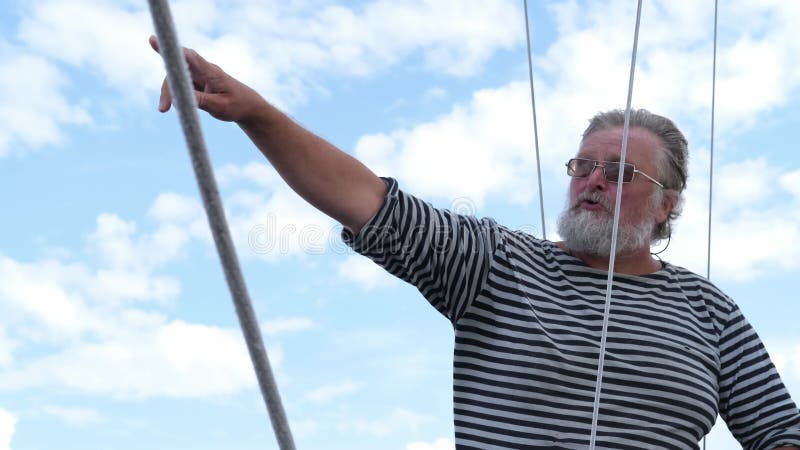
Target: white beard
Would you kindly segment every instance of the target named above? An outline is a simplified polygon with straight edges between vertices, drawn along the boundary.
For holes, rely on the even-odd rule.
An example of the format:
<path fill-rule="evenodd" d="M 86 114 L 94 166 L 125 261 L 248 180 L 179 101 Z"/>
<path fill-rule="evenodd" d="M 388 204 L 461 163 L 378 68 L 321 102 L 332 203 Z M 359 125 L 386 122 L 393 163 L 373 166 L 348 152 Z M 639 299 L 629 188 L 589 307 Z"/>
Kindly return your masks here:
<path fill-rule="evenodd" d="M 600 257 L 609 257 L 611 253 L 613 217 L 609 211 L 593 211 L 585 210 L 576 205 L 568 206 L 559 217 L 557 225 L 558 232 L 568 248 L 572 251 Z M 653 217 L 656 206 L 661 202 L 657 191 L 648 200 L 645 213 L 643 219 L 637 223 L 625 223 L 620 220 L 617 239 L 616 255 L 621 255 L 632 253 L 645 247 L 649 248 L 652 241 L 652 236 L 655 224 Z M 578 197 L 578 206 L 582 200 L 584 195 L 595 200 L 600 200 L 599 196 L 594 196 L 588 193 Z"/>

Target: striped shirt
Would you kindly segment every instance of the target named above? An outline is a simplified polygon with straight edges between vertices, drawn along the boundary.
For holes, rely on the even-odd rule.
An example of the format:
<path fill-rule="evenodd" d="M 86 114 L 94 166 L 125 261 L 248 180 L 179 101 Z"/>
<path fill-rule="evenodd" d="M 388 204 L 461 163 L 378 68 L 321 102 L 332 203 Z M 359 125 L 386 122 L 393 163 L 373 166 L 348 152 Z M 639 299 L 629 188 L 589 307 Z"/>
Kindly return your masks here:
<path fill-rule="evenodd" d="M 390 185 L 383 207 L 356 235 L 344 230 L 345 242 L 398 277 L 416 286 L 432 306 L 452 322 L 455 333 L 453 379 L 456 446 L 460 449 L 587 449 L 590 433 L 606 285 L 606 272 L 590 268 L 552 243 L 500 226 L 496 222 L 436 209 L 429 204 L 399 190 L 395 179 L 384 179 Z M 735 303 L 707 280 L 683 268 L 665 263 L 659 272 L 643 276 L 615 275 L 604 368 L 596 445 L 598 449 L 698 449 L 698 441 L 712 428 L 718 412 L 745 449 L 767 449 L 782 445 L 800 445 L 800 412 L 790 397 L 762 343 Z"/>

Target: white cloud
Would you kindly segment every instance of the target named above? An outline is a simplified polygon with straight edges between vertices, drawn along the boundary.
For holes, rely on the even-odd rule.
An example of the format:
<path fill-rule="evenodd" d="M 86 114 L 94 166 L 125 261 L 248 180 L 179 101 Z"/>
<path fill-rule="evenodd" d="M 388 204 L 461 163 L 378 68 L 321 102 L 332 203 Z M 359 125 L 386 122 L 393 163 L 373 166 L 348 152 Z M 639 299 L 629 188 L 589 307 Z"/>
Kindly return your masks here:
<path fill-rule="evenodd" d="M 338 267 L 338 273 L 339 277 L 353 282 L 359 285 L 363 290 L 367 291 L 381 287 L 391 286 L 397 283 L 397 279 L 393 276 L 389 274 L 382 268 L 370 260 L 360 255 L 350 255 L 345 257 Z"/>
<path fill-rule="evenodd" d="M 405 189 L 423 197 L 436 197 L 449 199 L 464 196 L 481 205 L 489 194 L 502 196 L 512 203 L 525 203 L 533 197 L 533 185 L 530 174 L 535 172 L 535 160 L 531 149 L 532 123 L 528 89 L 525 83 L 518 82 L 496 89 L 487 89 L 476 92 L 468 104 L 455 106 L 449 113 L 434 120 L 411 128 L 364 136 L 356 143 L 355 152 L 358 157 L 379 174 L 395 176 L 402 180 Z"/>
<path fill-rule="evenodd" d="M 796 201 L 800 201 L 800 170 L 795 170 L 795 171 L 784 174 L 780 176 L 779 181 L 780 184 L 783 189 L 791 193 L 794 197 Z"/>
<path fill-rule="evenodd" d="M 307 419 L 303 420 L 291 420 L 290 423 L 291 429 L 294 436 L 301 439 L 305 437 L 316 435 L 319 431 L 321 427 L 319 423 L 312 419 Z"/>
<path fill-rule="evenodd" d="M 178 320 L 166 322 L 151 318 L 150 323 L 143 323 L 137 328 L 118 329 L 115 335 L 104 335 L 92 342 L 86 341 L 65 348 L 62 352 L 31 361 L 0 374 L 0 386 L 4 389 L 40 388 L 46 386 L 54 386 L 96 395 L 107 395 L 118 398 L 146 398 L 155 396 L 178 397 L 202 397 L 232 394 L 255 386 L 255 377 L 245 345 L 238 330 L 188 323 Z M 281 348 L 272 348 L 269 354 L 274 367 L 280 366 L 282 359 Z M 121 320 L 118 325 L 125 326 Z"/>
<path fill-rule="evenodd" d="M 423 425 L 436 421 L 434 417 L 403 408 L 396 408 L 390 415 L 382 418 L 362 419 L 358 419 L 343 421 L 338 425 L 339 430 L 351 433 L 364 434 L 381 437 L 409 431 L 416 431 Z"/>
<path fill-rule="evenodd" d="M 337 62 L 355 64 L 356 70 L 365 70 L 371 65 L 394 62 L 417 48 L 423 49 L 427 65 L 433 69 L 457 75 L 472 74 L 497 48 L 507 48 L 520 42 L 521 36 L 511 27 L 498 27 L 493 24 L 521 22 L 518 5 L 512 2 L 446 1 L 377 1 L 366 5 L 360 15 L 341 7 L 328 7 L 320 13 L 319 28 L 314 29 L 320 39 L 323 33 L 332 43 L 330 47 Z"/>
<path fill-rule="evenodd" d="M 11 442 L 16 429 L 17 417 L 5 409 L 0 408 L 0 450 L 11 450 Z"/>
<path fill-rule="evenodd" d="M 314 328 L 316 325 L 312 319 L 307 317 L 282 317 L 262 322 L 262 330 L 265 335 L 275 335 L 287 333 L 303 331 Z"/>
<path fill-rule="evenodd" d="M 31 265 L 21 264 L 9 258 L 0 256 L 0 307 L 5 312 L 6 324 L 23 323 L 33 320 L 35 324 L 48 330 L 47 334 L 57 338 L 67 335 L 77 335 L 85 330 L 90 319 L 83 296 L 79 293 L 65 288 L 60 284 L 67 279 L 86 276 L 81 266 L 66 266 L 59 263 L 47 262 Z"/>
<path fill-rule="evenodd" d="M 119 2 L 78 0 L 50 0 L 33 2 L 19 25 L 18 37 L 32 49 L 56 60 L 93 72 L 98 75 L 109 85 L 116 88 L 128 98 L 144 99 L 146 94 L 139 87 L 157 88 L 163 76 L 163 65 L 147 44 L 147 38 L 152 32 L 152 21 L 144 4 L 130 1 Z"/>
<path fill-rule="evenodd" d="M 197 199 L 171 192 L 165 192 L 159 194 L 153 202 L 147 214 L 158 222 L 190 222 L 196 220 L 203 215 L 203 209 Z"/>
<path fill-rule="evenodd" d="M 464 194 L 479 204 L 492 194 L 512 204 L 531 202 L 535 189 L 535 165 L 532 148 L 532 127 L 528 83 L 516 80 L 498 88 L 478 90 L 468 102 L 455 105 L 449 113 L 424 124 L 362 136 L 356 147 L 356 155 L 379 173 L 399 177 L 408 190 L 423 197 L 453 198 Z M 562 163 L 574 152 L 587 119 L 598 111 L 624 106 L 630 61 L 634 7 L 630 2 L 614 0 L 606 2 L 588 2 L 578 11 L 576 2 L 565 2 L 552 7 L 560 34 L 547 48 L 537 52 L 535 67 L 539 137 L 545 176 L 562 172 Z M 710 107 L 711 39 L 710 31 L 713 9 L 686 2 L 658 2 L 645 8 L 632 103 L 675 118 L 689 134 L 706 133 Z M 769 49 L 758 54 L 782 54 L 776 64 L 752 64 L 750 59 L 735 56 L 747 43 L 740 40 L 721 40 L 720 58 L 727 67 L 718 74 L 717 134 L 731 136 L 749 129 L 759 114 L 781 105 L 800 84 L 800 72 L 787 62 L 797 44 L 787 33 L 792 26 L 776 14 L 773 6 L 746 3 L 748 8 L 731 8 L 736 20 L 759 18 L 756 44 Z M 745 93 L 759 101 L 740 101 Z M 691 30 L 675 36 L 674 29 Z"/>
<path fill-rule="evenodd" d="M 794 256 L 800 251 L 800 202 L 788 200 L 788 193 L 779 194 L 781 183 L 792 177 L 795 172 L 786 172 L 762 158 L 720 165 L 715 176 L 715 195 L 713 207 L 711 269 L 713 279 L 721 278 L 743 281 L 751 280 L 773 270 L 789 271 L 798 269 L 800 264 Z M 702 274 L 706 272 L 707 247 L 708 205 L 707 179 L 699 173 L 701 169 L 695 168 L 691 177 L 693 181 L 685 192 L 686 200 L 683 216 L 678 220 L 672 241 L 665 255 L 666 259 Z M 741 251 L 744 238 L 747 251 Z"/>
<path fill-rule="evenodd" d="M 120 299 L 153 300 L 164 302 L 175 298 L 179 295 L 181 288 L 180 282 L 173 278 L 153 275 L 148 273 L 109 269 L 99 269 L 89 290 L 94 298 L 104 298 L 108 300 Z"/>
<path fill-rule="evenodd" d="M 27 333 L 33 333 L 26 338 L 38 340 L 44 339 L 58 342 L 65 337 L 77 338 L 85 333 L 101 332 L 113 324 L 114 319 L 125 305 L 131 302 L 166 302 L 175 298 L 180 292 L 179 282 L 172 278 L 144 273 L 100 268 L 93 270 L 81 263 L 71 263 L 46 259 L 29 263 L 23 263 L 0 255 L 0 307 L 6 327 L 20 327 Z M 0 364 L 8 361 L 12 349 L 19 344 L 23 336 L 10 335 L 0 341 Z M 7 332 L 15 328 L 6 328 Z"/>
<path fill-rule="evenodd" d="M 724 165 L 717 170 L 715 174 L 716 180 L 714 188 L 714 200 L 716 208 L 724 208 L 719 212 L 729 212 L 744 207 L 755 206 L 773 196 L 776 186 L 771 180 L 775 179 L 779 169 L 770 166 L 764 156 L 757 159 L 749 159 Z"/>
<path fill-rule="evenodd" d="M 172 6 L 184 43 L 191 43 L 224 68 L 254 86 L 279 105 L 290 106 L 302 101 L 310 90 L 325 90 L 317 79 L 321 73 L 340 72 L 346 76 L 371 74 L 420 53 L 430 69 L 462 75 L 475 72 L 498 50 L 520 45 L 523 35 L 513 26 L 499 26 L 521 21 L 517 2 L 475 2 L 377 1 L 351 8 L 323 3 L 243 2 L 177 2 Z M 624 100 L 630 48 L 633 9 L 629 1 L 589 2 L 577 13 L 577 3 L 567 2 L 552 7 L 561 36 L 536 56 L 540 129 L 544 164 L 559 163 L 574 149 L 577 132 L 588 116 L 598 110 L 621 105 Z M 466 194 L 479 199 L 492 192 L 511 193 L 512 202 L 531 199 L 531 186 L 519 182 L 518 164 L 532 171 L 529 154 L 530 138 L 526 87 L 503 87 L 514 94 L 508 105 L 494 105 L 482 124 L 477 104 L 466 105 L 461 118 L 457 110 L 433 124 L 387 133 L 394 150 L 407 152 L 402 171 L 426 191 L 445 185 L 443 195 Z M 143 42 L 151 27 L 147 10 L 138 2 L 42 0 L 34 3 L 20 24 L 19 38 L 35 51 L 66 63 L 95 70 L 110 84 L 128 94 L 150 95 L 129 86 L 156 87 L 161 78 L 161 64 Z M 793 3 L 739 1 L 727 6 L 725 21 L 740 34 L 727 40 L 721 38 L 718 92 L 718 131 L 738 132 L 754 122 L 755 114 L 782 105 L 800 83 L 800 70 L 787 63 L 798 50 L 791 19 L 799 15 Z M 687 1 L 659 2 L 645 8 L 634 103 L 681 119 L 706 120 L 709 108 L 710 38 L 711 8 Z M 413 149 L 457 148 L 494 129 L 498 136 L 520 136 L 511 147 L 528 150 L 514 157 L 491 159 L 489 178 L 473 178 L 478 186 L 472 187 L 463 180 L 488 172 L 480 169 L 487 158 L 463 153 L 445 161 L 453 173 L 449 181 L 428 181 L 422 176 L 437 158 L 434 154 L 423 160 Z M 495 180 L 509 173 L 512 187 L 498 192 Z M 491 141 L 483 153 L 502 152 L 508 143 Z M 502 123 L 510 116 L 515 124 Z M 455 153 L 447 150 L 442 159 Z M 674 35 L 677 28 L 688 31 Z"/>
<path fill-rule="evenodd" d="M 243 165 L 227 164 L 219 168 L 214 173 L 222 186 L 233 185 L 240 182 L 248 182 L 264 188 L 273 189 L 282 184 L 280 177 L 273 167 L 263 162 L 251 162 Z"/>
<path fill-rule="evenodd" d="M 221 184 L 228 187 L 231 194 L 226 195 L 227 212 L 232 236 L 242 257 L 256 257 L 268 261 L 273 261 L 292 256 L 301 258 L 306 255 L 317 255 L 329 252 L 341 252 L 346 251 L 338 236 L 340 228 L 334 221 L 307 203 L 281 180 L 275 169 L 263 162 L 241 165 L 227 165 L 218 170 Z"/>
<path fill-rule="evenodd" d="M 77 407 L 65 407 L 54 405 L 47 405 L 42 408 L 43 413 L 56 417 L 70 425 L 80 427 L 84 427 L 103 423 L 107 420 L 100 412 L 93 408 Z"/>
<path fill-rule="evenodd" d="M 168 224 L 162 225 L 152 232 L 136 235 L 136 225 L 132 222 L 127 222 L 112 214 L 101 214 L 97 219 L 97 227 L 88 238 L 88 248 L 100 261 L 99 267 L 94 269 L 82 263 L 73 263 L 68 260 L 48 259 L 30 263 L 22 263 L 0 256 L 0 279 L 6 280 L 0 288 L 0 294 L 6 305 L 13 306 L 19 311 L 26 311 L 57 331 L 79 332 L 82 328 L 78 323 L 101 319 L 88 312 L 89 305 L 110 305 L 131 300 L 142 301 L 154 300 L 164 302 L 175 298 L 180 293 L 180 284 L 176 279 L 152 274 L 154 269 L 176 258 L 188 241 L 188 234 L 177 226 Z"/>
<path fill-rule="evenodd" d="M 0 383 L 3 389 L 20 389 L 53 386 L 94 394 L 122 397 L 149 397 L 153 396 L 196 397 L 231 394 L 254 386 L 253 370 L 244 343 L 238 330 L 169 319 L 157 310 L 180 293 L 178 280 L 156 274 L 155 270 L 176 259 L 194 234 L 191 230 L 198 210 L 191 200 L 172 194 L 158 196 L 149 213 L 157 222 L 155 230 L 140 233 L 135 223 L 110 213 L 98 216 L 96 230 L 89 235 L 87 247 L 98 258 L 97 268 L 84 263 L 48 259 L 25 263 L 0 255 L 0 314 L 5 320 L 0 335 L 0 363 L 4 368 Z M 307 328 L 314 324 L 302 318 L 268 324 L 268 328 L 283 332 Z M 15 355 L 13 350 L 42 342 L 50 344 L 51 352 L 34 357 Z M 280 365 L 282 351 L 277 347 L 270 352 L 273 364 Z M 141 309 L 140 302 L 148 302 L 148 309 Z"/>
<path fill-rule="evenodd" d="M 355 393 L 359 389 L 359 385 L 350 379 L 347 379 L 340 382 L 325 385 L 308 392 L 305 397 L 311 402 L 317 405 L 321 405 L 326 404 L 333 400 Z"/>
<path fill-rule="evenodd" d="M 134 239 L 137 224 L 124 220 L 115 214 L 105 213 L 97 216 L 97 228 L 90 236 L 88 240 L 89 249 L 98 256 L 100 260 L 114 269 L 121 269 L 143 271 L 148 271 L 175 259 L 184 248 L 191 238 L 189 229 L 178 225 L 163 223 L 153 232 L 141 234 Z"/>
<path fill-rule="evenodd" d="M 66 138 L 62 130 L 64 125 L 87 125 L 93 121 L 83 106 L 71 104 L 64 92 L 69 82 L 65 74 L 52 63 L 41 57 L 15 49 L 0 41 L 0 84 L 3 88 L 0 92 L 0 157 L 6 156 L 12 153 L 20 154 L 38 147 L 61 144 Z"/>
<path fill-rule="evenodd" d="M 566 117 L 567 130 L 581 130 L 579 123 L 596 111 L 621 106 L 625 101 L 633 33 L 635 5 L 629 2 L 614 0 L 605 2 L 586 2 L 579 12 L 575 3 L 565 2 L 553 7 L 561 36 L 536 60 L 540 75 L 545 82 L 541 84 L 544 130 L 554 125 L 560 128 Z M 773 3 L 742 0 L 726 5 L 719 38 L 717 84 L 717 133 L 741 133 L 755 122 L 757 114 L 783 104 L 800 83 L 800 72 L 789 63 L 798 46 L 791 22 L 786 17 L 797 17 L 797 5 L 783 6 Z M 635 82 L 633 103 L 679 119 L 707 122 L 710 108 L 713 4 L 698 5 L 692 1 L 664 2 L 652 2 L 644 7 Z M 552 140 L 545 137 L 545 142 L 557 142 L 561 132 Z M 577 113 L 578 124 L 570 117 Z M 675 34 L 674 29 L 686 31 Z"/>
<path fill-rule="evenodd" d="M 513 2 L 444 1 L 434 2 L 414 0 L 398 1 L 378 1 L 367 3 L 358 8 L 312 2 L 307 4 L 259 3 L 230 8 L 229 15 L 235 17 L 236 29 L 225 27 L 224 39 L 239 39 L 250 43 L 259 60 L 270 55 L 268 76 L 290 73 L 300 74 L 322 70 L 338 72 L 348 75 L 366 75 L 383 69 L 400 61 L 416 51 L 422 52 L 427 68 L 460 76 L 473 73 L 496 51 L 520 43 L 522 36 L 507 27 L 497 27 L 492 24 L 520 21 L 519 6 Z M 291 80 L 287 84 L 308 83 L 306 78 Z M 263 31 L 266 25 L 273 32 L 265 36 Z"/>
<path fill-rule="evenodd" d="M 167 319 L 164 315 L 130 307 L 126 303 L 105 295 L 109 293 L 146 300 L 174 297 L 179 289 L 169 279 L 134 273 L 100 269 L 94 272 L 83 264 L 46 261 L 23 264 L 3 256 L 0 260 L 0 307 L 7 330 L 13 330 L 14 334 L 3 337 L 5 348 L 1 345 L 4 369 L 0 376 L 1 389 L 18 389 L 52 386 L 90 393 L 123 397 L 148 397 L 155 396 L 196 397 L 230 394 L 253 386 L 254 375 L 243 340 L 238 330 Z M 45 341 L 55 346 L 51 352 L 43 355 L 12 358 L 13 348 Z M 280 365 L 281 349 L 277 348 L 271 353 L 273 364 Z"/>
<path fill-rule="evenodd" d="M 451 439 L 447 438 L 439 438 L 434 441 L 428 442 L 419 441 L 410 443 L 406 445 L 406 450 L 455 450 L 455 444 Z"/>
<path fill-rule="evenodd" d="M 521 21 L 517 2 L 441 1 L 434 2 L 417 0 L 393 1 L 379 0 L 356 7 L 347 7 L 322 1 L 303 2 L 197 1 L 175 1 L 171 8 L 182 43 L 199 49 L 210 59 L 261 91 L 277 104 L 288 106 L 304 101 L 309 90 L 321 89 L 315 79 L 322 72 L 332 72 L 347 76 L 363 76 L 382 70 L 420 52 L 427 69 L 459 76 L 474 74 L 498 49 L 507 49 L 522 42 L 516 28 L 495 25 Z M 53 59 L 95 72 L 109 85 L 121 91 L 127 98 L 142 101 L 147 92 L 130 86 L 154 89 L 162 79 L 162 64 L 145 43 L 152 29 L 149 11 L 139 2 L 41 0 L 34 3 L 20 23 L 18 37 L 32 49 Z"/>
<path fill-rule="evenodd" d="M 9 337 L 7 331 L 0 325 L 0 368 L 9 365 L 13 361 L 14 355 L 14 351 L 17 345 L 17 342 Z"/>

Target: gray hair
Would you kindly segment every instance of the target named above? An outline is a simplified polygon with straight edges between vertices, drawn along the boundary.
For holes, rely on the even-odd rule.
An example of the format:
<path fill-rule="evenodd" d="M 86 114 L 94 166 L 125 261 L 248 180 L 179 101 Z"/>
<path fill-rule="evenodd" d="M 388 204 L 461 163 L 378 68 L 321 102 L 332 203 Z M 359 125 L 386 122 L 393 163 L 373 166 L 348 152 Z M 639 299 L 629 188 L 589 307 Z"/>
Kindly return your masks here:
<path fill-rule="evenodd" d="M 673 197 L 675 205 L 665 221 L 656 225 L 653 231 L 652 240 L 656 241 L 667 238 L 671 235 L 672 222 L 679 217 L 682 211 L 683 201 L 682 193 L 685 188 L 688 175 L 688 141 L 672 120 L 650 112 L 644 109 L 631 109 L 629 126 L 641 128 L 651 132 L 661 139 L 664 151 L 659 153 L 664 156 L 659 158 L 657 179 L 666 187 L 659 195 Z M 593 133 L 604 129 L 624 126 L 625 110 L 616 109 L 610 111 L 597 113 L 590 121 L 589 125 L 583 133 L 583 139 Z"/>

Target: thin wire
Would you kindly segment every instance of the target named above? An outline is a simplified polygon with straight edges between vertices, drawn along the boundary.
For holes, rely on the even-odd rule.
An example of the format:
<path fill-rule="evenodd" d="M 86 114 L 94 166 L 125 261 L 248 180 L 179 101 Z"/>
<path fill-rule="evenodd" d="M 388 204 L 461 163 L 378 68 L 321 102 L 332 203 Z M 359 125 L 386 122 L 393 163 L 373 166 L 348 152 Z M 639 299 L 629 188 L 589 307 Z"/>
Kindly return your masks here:
<path fill-rule="evenodd" d="M 715 0 L 714 18 L 713 51 L 712 76 L 711 120 L 710 141 L 709 181 L 708 206 L 708 226 L 707 249 L 707 263 L 706 278 L 710 280 L 711 256 L 712 218 L 713 192 L 713 173 L 714 151 L 715 119 L 715 96 L 716 74 L 717 38 L 718 0 Z M 706 450 L 706 435 L 703 438 L 703 450 Z"/>
<path fill-rule="evenodd" d="M 531 95 L 531 102 L 533 117 L 534 141 L 535 146 L 538 187 L 540 207 L 542 234 L 542 238 L 546 240 L 546 232 L 544 208 L 540 157 L 537 121 L 532 63 L 532 48 L 529 28 L 527 0 L 524 0 L 526 39 L 528 54 L 529 79 Z"/>
<path fill-rule="evenodd" d="M 716 73 L 717 34 L 717 0 L 715 0 L 714 31 L 712 74 L 712 88 L 711 111 L 710 151 L 709 174 L 708 215 L 707 262 L 707 278 L 710 279 L 711 251 L 712 212 L 713 198 L 713 175 L 715 120 L 715 95 Z"/>
<path fill-rule="evenodd" d="M 166 66 L 168 79 L 189 151 L 211 229 L 248 349 L 280 449 L 285 450 L 294 450 L 295 447 L 258 324 L 241 271 L 235 249 L 231 238 L 200 126 L 195 95 L 185 59 L 177 38 L 167 0 L 149 0 L 151 14 L 159 41 L 160 51 Z"/>
<path fill-rule="evenodd" d="M 608 326 L 610 311 L 614 269 L 617 243 L 619 220 L 619 215 L 623 185 L 619 182 L 616 194 L 612 235 L 612 239 L 607 282 L 607 286 L 600 345 L 598 368 L 592 418 L 589 450 L 595 450 L 597 429 L 598 425 L 600 400 Z M 636 20 L 633 43 L 627 99 L 624 122 L 618 179 L 622 181 L 624 165 L 626 158 L 633 85 L 641 14 L 642 0 L 638 0 Z"/>

